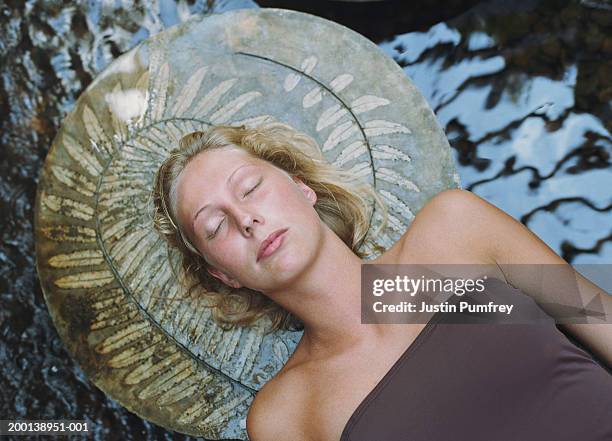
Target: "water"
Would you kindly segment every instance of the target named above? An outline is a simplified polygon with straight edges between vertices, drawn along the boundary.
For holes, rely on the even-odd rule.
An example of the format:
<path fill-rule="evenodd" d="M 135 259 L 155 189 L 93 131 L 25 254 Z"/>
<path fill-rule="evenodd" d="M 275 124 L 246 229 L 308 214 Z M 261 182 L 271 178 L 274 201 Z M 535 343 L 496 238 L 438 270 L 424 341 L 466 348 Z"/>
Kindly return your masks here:
<path fill-rule="evenodd" d="M 444 8 L 428 3 L 385 1 L 361 3 L 323 1 L 299 2 L 260 1 L 258 5 L 301 9 L 349 26 L 372 39 L 406 71 L 428 100 L 449 138 L 464 186 L 523 222 L 566 260 L 575 263 L 612 263 L 612 141 L 612 7 L 604 1 L 549 1 L 488 2 L 460 1 L 445 2 Z M 152 424 L 130 413 L 91 384 L 67 353 L 52 324 L 37 280 L 32 230 L 34 202 L 39 171 L 63 116 L 72 109 L 77 97 L 109 62 L 147 37 L 194 15 L 257 5 L 250 1 L 82 1 L 78 2 L 5 0 L 0 6 L 0 59 L 2 63 L 0 90 L 1 145 L 0 194 L 1 211 L 0 276 L 0 414 L 2 418 L 37 419 L 81 419 L 91 422 L 94 439 L 193 439 Z"/>

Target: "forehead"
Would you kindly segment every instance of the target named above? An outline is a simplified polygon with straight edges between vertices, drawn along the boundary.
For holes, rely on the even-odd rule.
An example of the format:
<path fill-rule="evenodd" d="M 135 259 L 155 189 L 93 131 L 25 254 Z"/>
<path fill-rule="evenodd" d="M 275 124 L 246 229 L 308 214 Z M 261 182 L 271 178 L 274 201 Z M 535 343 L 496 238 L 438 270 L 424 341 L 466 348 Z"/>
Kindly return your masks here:
<path fill-rule="evenodd" d="M 237 166 L 247 163 L 260 164 L 264 162 L 253 156 L 241 148 L 232 146 L 227 147 L 212 149 L 200 153 L 191 159 L 179 176 L 180 184 L 184 184 L 193 179 L 217 183 L 218 178 L 224 181 Z"/>
<path fill-rule="evenodd" d="M 239 147 L 232 146 L 204 151 L 193 157 L 178 176 L 176 185 L 177 209 L 180 223 L 189 229 L 193 215 L 204 204 L 213 202 L 215 191 L 223 188 L 226 184 L 226 180 L 237 167 L 247 164 L 252 164 L 268 168 L 273 168 L 272 164 L 256 157 Z M 245 167 L 245 173 L 249 170 L 254 170 L 254 167 Z M 237 175 L 241 175 L 243 171 L 239 171 Z"/>
<path fill-rule="evenodd" d="M 226 147 L 202 152 L 191 159 L 177 178 L 177 196 L 183 206 L 189 206 L 193 199 L 204 192 L 208 192 L 224 184 L 227 178 L 237 166 L 248 163 L 259 164 L 254 158 L 241 148 L 235 147 Z"/>

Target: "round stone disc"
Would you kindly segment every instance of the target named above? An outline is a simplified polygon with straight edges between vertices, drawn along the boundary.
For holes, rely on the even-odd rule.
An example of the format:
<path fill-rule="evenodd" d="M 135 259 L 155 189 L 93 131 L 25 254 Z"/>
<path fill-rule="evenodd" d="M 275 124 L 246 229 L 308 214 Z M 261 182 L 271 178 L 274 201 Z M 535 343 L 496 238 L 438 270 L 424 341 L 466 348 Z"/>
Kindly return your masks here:
<path fill-rule="evenodd" d="M 185 297 L 167 260 L 177 261 L 154 231 L 149 214 L 150 195 L 156 170 L 183 134 L 218 124 L 255 126 L 268 121 L 282 121 L 316 138 L 326 158 L 374 185 L 391 209 L 388 227 L 375 241 L 387 249 L 403 234 L 417 212 L 436 192 L 460 186 L 447 140 L 427 102 L 399 66 L 371 41 L 343 26 L 309 14 L 271 9 L 243 9 L 197 17 L 151 37 L 115 60 L 80 96 L 73 111 L 66 117 L 45 160 L 36 197 L 35 218 L 37 269 L 51 317 L 66 347 L 93 383 L 116 401 L 143 418 L 175 431 L 211 439 L 248 439 L 245 427 L 247 411 L 256 392 L 281 369 L 300 339 L 302 333 L 285 331 L 264 336 L 265 324 L 224 332 L 213 322 L 203 299 Z M 374 230 L 382 218 L 375 211 L 369 231 Z"/>

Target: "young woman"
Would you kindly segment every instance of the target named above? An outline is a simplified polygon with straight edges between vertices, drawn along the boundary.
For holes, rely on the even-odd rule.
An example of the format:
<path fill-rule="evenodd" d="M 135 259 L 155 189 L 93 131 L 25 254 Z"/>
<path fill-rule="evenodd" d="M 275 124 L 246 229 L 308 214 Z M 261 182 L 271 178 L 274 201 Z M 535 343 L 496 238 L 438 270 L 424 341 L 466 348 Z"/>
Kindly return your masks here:
<path fill-rule="evenodd" d="M 361 267 L 364 255 L 357 251 L 367 234 L 370 196 L 385 209 L 374 190 L 326 162 L 313 139 L 278 122 L 259 128 L 220 126 L 186 135 L 157 172 L 153 195 L 155 227 L 170 244 L 182 251 L 184 272 L 205 288 L 214 303 L 214 318 L 221 324 L 247 325 L 263 315 L 271 319 L 272 328 L 304 329 L 303 337 L 283 369 L 257 393 L 247 417 L 247 430 L 251 441 L 424 440 L 467 440 L 524 441 L 549 439 L 591 441 L 612 439 L 612 377 L 585 352 L 573 345 L 555 326 L 479 325 L 437 326 L 438 314 L 426 324 L 361 324 Z M 487 276 L 502 282 L 489 287 L 504 290 L 507 283 L 539 300 L 546 301 L 523 273 L 502 271 L 503 263 L 566 263 L 523 225 L 469 191 L 455 189 L 436 194 L 420 211 L 399 241 L 368 263 L 485 264 L 490 270 Z M 612 364 L 612 325 L 566 325 L 569 330 L 608 363 Z M 596 293 L 598 287 L 579 276 L 581 290 Z M 612 298 L 601 297 L 608 317 L 612 314 Z"/>

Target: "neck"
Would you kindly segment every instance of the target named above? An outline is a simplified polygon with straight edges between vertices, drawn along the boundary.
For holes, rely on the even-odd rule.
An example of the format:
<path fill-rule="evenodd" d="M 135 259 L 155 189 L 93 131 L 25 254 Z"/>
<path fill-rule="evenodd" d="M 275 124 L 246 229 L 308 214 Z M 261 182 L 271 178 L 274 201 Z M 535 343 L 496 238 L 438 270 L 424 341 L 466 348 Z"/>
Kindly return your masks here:
<path fill-rule="evenodd" d="M 373 326 L 361 324 L 361 265 L 366 262 L 358 256 L 332 231 L 324 224 L 325 232 L 322 236 L 318 254 L 312 259 L 309 267 L 300 274 L 300 279 L 292 281 L 290 286 L 278 291 L 266 294 L 278 304 L 299 318 L 304 325 L 304 333 L 300 344 L 305 346 L 306 352 L 323 356 L 350 348 L 372 332 Z"/>

